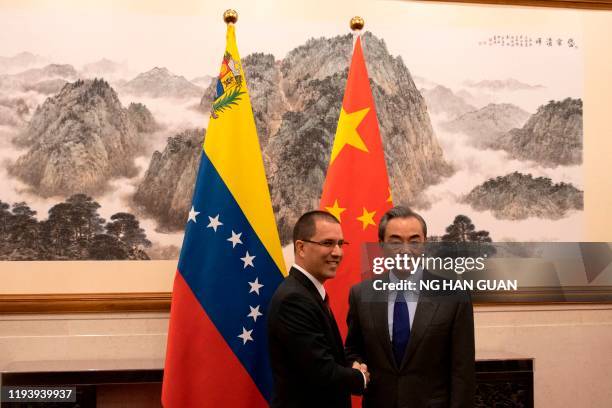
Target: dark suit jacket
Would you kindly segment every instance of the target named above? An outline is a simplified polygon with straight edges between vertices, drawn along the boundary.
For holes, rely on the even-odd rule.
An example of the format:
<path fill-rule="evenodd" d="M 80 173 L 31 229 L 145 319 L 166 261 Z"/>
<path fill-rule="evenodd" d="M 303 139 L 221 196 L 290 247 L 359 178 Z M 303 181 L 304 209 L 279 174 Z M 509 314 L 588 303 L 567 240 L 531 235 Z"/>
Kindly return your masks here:
<path fill-rule="evenodd" d="M 388 292 L 374 290 L 370 279 L 352 287 L 349 296 L 348 333 L 346 341 L 346 351 L 348 362 L 359 361 L 367 363 L 372 378 L 364 394 L 363 407 L 392 408 L 421 408 L 432 407 L 473 408 L 475 388 L 475 356 L 473 310 L 469 295 L 464 292 L 450 296 L 439 296 L 433 293 L 420 293 L 407 350 L 399 368 L 394 359 L 388 325 Z M 390 277 L 386 274 L 373 278 L 388 282 Z M 431 279 L 432 275 L 425 271 L 422 279 Z"/>
<path fill-rule="evenodd" d="M 312 282 L 303 273 L 292 267 L 289 275 L 277 289 L 270 302 L 268 318 L 269 346 L 274 382 L 274 392 L 271 407 L 350 407 L 350 393 L 357 394 L 363 392 L 364 382 L 362 373 L 348 366 L 339 332 L 335 322 Z"/>

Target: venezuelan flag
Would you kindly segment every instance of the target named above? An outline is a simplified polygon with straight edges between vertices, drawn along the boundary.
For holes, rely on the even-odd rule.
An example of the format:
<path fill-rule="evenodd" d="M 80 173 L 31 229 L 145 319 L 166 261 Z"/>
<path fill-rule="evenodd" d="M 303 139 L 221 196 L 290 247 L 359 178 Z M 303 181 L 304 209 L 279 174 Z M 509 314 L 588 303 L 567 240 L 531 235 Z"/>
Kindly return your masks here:
<path fill-rule="evenodd" d="M 173 291 L 162 395 L 163 407 L 268 407 L 273 385 L 268 350 L 266 319 L 268 302 L 286 274 L 247 86 L 236 44 L 234 24 L 228 24 L 226 48 L 218 80 L 217 91 L 202 154 Z"/>

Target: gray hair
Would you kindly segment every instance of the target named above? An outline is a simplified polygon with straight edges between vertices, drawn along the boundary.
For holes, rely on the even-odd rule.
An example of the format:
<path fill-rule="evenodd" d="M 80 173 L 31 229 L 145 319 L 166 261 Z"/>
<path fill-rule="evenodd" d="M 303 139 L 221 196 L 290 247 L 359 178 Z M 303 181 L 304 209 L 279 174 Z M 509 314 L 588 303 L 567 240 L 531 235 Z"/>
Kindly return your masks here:
<path fill-rule="evenodd" d="M 385 213 L 382 217 L 379 223 L 378 228 L 378 237 L 380 242 L 383 242 L 387 225 L 390 220 L 396 218 L 414 218 L 418 220 L 421 225 L 425 239 L 427 236 L 427 225 L 423 217 L 409 208 L 404 206 L 399 205 L 392 208 Z"/>

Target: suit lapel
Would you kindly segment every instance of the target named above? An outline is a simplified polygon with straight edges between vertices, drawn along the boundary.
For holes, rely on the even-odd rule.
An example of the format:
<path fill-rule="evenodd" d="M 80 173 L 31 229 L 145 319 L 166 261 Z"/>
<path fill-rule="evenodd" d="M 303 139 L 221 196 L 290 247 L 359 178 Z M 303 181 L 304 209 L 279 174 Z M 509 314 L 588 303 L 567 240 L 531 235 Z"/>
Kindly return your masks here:
<path fill-rule="evenodd" d="M 439 302 L 433 301 L 429 297 L 420 296 L 417 306 L 410 334 L 410 338 L 406 352 L 403 359 L 400 369 L 404 367 L 415 352 L 436 312 L 439 306 Z"/>
<path fill-rule="evenodd" d="M 398 368 L 393 355 L 391 340 L 389 333 L 388 306 L 388 291 L 375 291 L 371 288 L 370 293 L 371 314 L 373 321 L 373 325 L 381 343 L 384 351 L 392 367 Z M 385 282 L 389 282 L 388 274 L 386 274 L 381 276 L 382 280 Z"/>
<path fill-rule="evenodd" d="M 326 317 L 328 329 L 328 333 L 333 337 L 332 340 L 337 353 L 344 358 L 344 355 L 342 339 L 336 322 L 333 316 L 330 314 L 328 309 L 315 286 L 302 272 L 292 267 L 289 274 L 297 280 L 307 289 L 311 296 L 320 307 Z"/>
<path fill-rule="evenodd" d="M 335 338 L 336 344 L 337 349 L 341 351 L 343 356 L 344 356 L 344 350 L 342 338 L 334 315 L 329 313 L 327 310 L 327 306 L 324 305 L 325 311 L 328 316 L 328 320 L 329 322 L 330 328 Z"/>

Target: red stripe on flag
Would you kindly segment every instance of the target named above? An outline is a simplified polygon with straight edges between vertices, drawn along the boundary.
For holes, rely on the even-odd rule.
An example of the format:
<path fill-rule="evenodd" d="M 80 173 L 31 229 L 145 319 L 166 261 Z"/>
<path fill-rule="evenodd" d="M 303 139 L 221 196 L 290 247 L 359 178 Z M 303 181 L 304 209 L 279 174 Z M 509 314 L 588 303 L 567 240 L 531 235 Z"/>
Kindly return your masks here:
<path fill-rule="evenodd" d="M 174 283 L 162 394 L 162 405 L 166 408 L 215 407 L 267 407 L 268 404 L 245 369 L 224 340 L 179 272 L 177 272 Z"/>

